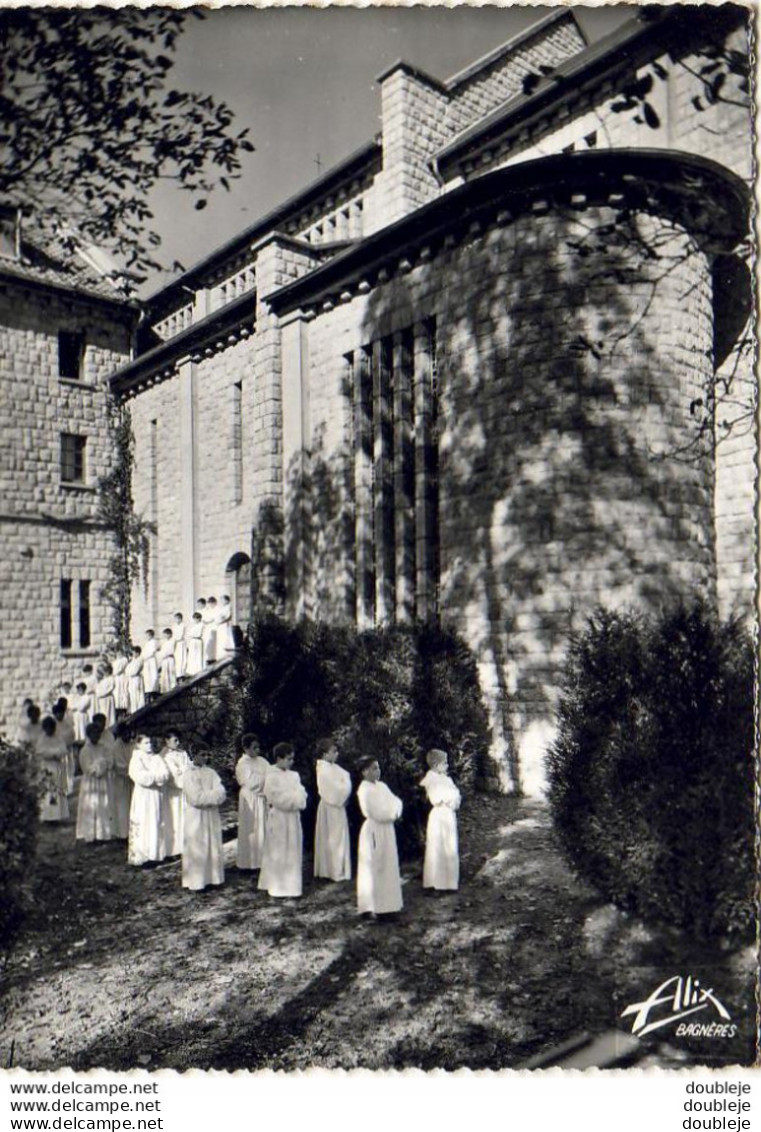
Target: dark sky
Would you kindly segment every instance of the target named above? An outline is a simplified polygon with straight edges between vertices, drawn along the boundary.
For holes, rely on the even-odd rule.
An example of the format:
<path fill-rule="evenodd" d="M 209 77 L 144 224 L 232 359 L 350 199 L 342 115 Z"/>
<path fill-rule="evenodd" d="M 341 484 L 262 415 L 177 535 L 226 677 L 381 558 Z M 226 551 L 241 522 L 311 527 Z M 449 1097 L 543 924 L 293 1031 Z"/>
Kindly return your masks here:
<path fill-rule="evenodd" d="M 550 12 L 550 7 L 513 6 L 461 7 L 306 8 L 229 7 L 208 11 L 205 21 L 190 20 L 178 47 L 178 61 L 171 79 L 176 86 L 202 90 L 228 102 L 241 126 L 248 125 L 257 151 L 245 159 L 244 174 L 229 194 L 220 189 L 211 196 L 207 210 L 198 213 L 187 195 L 165 187 L 154 199 L 157 227 L 164 240 L 162 255 L 165 263 L 177 259 L 187 267 L 319 175 L 317 157 L 324 171 L 370 139 L 379 129 L 380 96 L 376 76 L 399 57 L 444 80 Z M 574 8 L 589 39 L 598 39 L 633 14 L 628 5 Z M 150 281 L 148 292 L 169 280 L 167 276 Z"/>

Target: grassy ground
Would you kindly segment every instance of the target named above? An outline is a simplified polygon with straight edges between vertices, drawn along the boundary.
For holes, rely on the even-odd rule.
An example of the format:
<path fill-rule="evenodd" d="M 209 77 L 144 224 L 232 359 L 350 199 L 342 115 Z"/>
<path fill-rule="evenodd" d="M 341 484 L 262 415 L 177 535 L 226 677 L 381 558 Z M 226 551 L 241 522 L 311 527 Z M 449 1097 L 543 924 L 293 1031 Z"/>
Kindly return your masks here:
<path fill-rule="evenodd" d="M 740 1027 L 735 1040 L 683 1042 L 673 1058 L 716 1064 L 753 1061 L 754 952 L 698 948 L 681 936 L 623 916 L 574 879 L 557 852 L 546 810 L 538 804 L 478 795 L 461 815 L 462 885 L 458 894 L 433 896 L 421 892 L 419 863 L 404 867 L 405 911 L 393 922 L 367 922 L 356 917 L 352 885 L 308 882 L 302 900 L 277 902 L 258 892 L 250 875 L 229 867 L 224 888 L 194 895 L 182 889 L 177 861 L 142 870 L 126 866 L 124 844 L 75 845 L 73 825 L 42 827 L 33 909 L 15 949 L 4 959 L 0 1061 L 28 1068 L 257 1068 L 356 1067 L 513 1068 L 583 1030 L 594 1034 L 628 1027 L 617 1018 L 625 1005 L 643 999 L 665 979 L 680 973 L 707 978 Z"/>

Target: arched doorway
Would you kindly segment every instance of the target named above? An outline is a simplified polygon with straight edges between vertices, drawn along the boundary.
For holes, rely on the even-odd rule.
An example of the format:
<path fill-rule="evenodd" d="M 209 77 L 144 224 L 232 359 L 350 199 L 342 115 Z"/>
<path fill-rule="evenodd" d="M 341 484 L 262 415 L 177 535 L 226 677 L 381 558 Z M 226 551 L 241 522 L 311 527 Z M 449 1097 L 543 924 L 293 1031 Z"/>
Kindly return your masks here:
<path fill-rule="evenodd" d="M 251 619 L 252 612 L 251 605 L 251 558 L 243 552 L 237 552 L 230 559 L 226 567 L 226 578 L 232 606 L 232 620 L 234 625 L 238 625 L 244 633 Z"/>

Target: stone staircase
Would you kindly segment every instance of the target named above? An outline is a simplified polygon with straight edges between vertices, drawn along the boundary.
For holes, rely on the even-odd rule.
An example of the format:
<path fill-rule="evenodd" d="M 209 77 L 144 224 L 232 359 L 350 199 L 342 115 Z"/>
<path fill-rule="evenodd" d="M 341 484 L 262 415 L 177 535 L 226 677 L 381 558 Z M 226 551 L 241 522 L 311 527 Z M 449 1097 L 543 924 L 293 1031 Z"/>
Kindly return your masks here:
<path fill-rule="evenodd" d="M 210 665 L 202 672 L 180 683 L 172 690 L 159 696 L 125 719 L 125 723 L 133 729 L 151 735 L 163 736 L 170 732 L 191 738 L 204 739 L 212 734 L 224 708 L 220 701 L 221 688 L 233 686 L 236 670 L 235 655 L 231 654 L 222 660 Z"/>

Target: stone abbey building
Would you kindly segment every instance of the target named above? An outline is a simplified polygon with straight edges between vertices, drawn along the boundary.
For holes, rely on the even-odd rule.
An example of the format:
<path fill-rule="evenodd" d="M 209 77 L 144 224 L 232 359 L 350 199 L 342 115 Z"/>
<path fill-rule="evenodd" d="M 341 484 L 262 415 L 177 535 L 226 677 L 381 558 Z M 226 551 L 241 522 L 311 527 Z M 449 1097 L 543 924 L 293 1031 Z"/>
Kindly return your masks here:
<path fill-rule="evenodd" d="M 446 82 L 401 61 L 379 76 L 382 130 L 360 150 L 189 270 L 143 305 L 151 336 L 129 357 L 134 310 L 113 300 L 19 275 L 11 261 L 1 261 L 4 388 L 19 388 L 2 412 L 14 432 L 3 518 L 6 620 L 14 647 L 2 658 L 5 720 L 34 678 L 31 656 L 50 655 L 52 680 L 72 658 L 103 650 L 108 616 L 97 589 L 109 534 L 91 517 L 93 483 L 107 463 L 107 393 L 130 412 L 134 437 L 134 509 L 154 526 L 147 571 L 133 591 L 133 635 L 164 627 L 199 596 L 229 593 L 240 625 L 261 608 L 366 627 L 435 617 L 459 630 L 474 650 L 493 723 L 493 754 L 503 785 L 530 788 L 551 730 L 559 671 L 570 633 L 598 603 L 653 609 L 674 596 L 700 590 L 727 612 L 753 616 L 755 447 L 747 244 L 752 133 L 741 62 L 748 52 L 748 12 L 742 7 L 642 9 L 606 39 L 589 46 L 571 10 L 564 7 Z M 59 370 L 68 333 L 81 364 L 76 377 Z M 81 479 L 65 480 L 66 459 Z"/>

